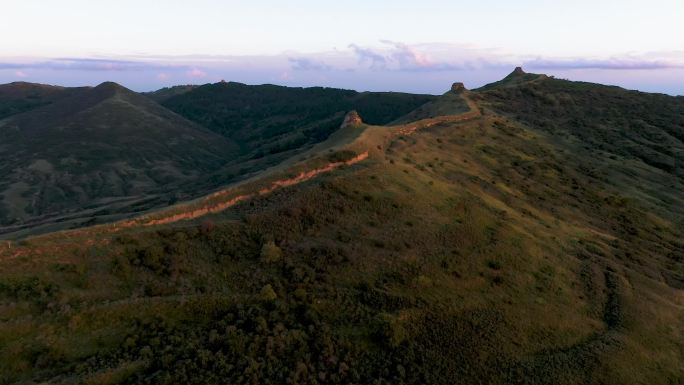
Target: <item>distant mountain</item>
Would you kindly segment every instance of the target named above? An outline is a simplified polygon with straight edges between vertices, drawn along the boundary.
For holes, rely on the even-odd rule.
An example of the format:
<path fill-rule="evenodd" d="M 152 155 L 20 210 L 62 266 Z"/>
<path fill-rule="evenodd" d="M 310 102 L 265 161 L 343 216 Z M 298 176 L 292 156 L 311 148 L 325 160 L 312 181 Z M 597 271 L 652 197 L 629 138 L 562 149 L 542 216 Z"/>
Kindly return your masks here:
<path fill-rule="evenodd" d="M 0 154 L 4 161 L 0 166 L 0 234 L 41 231 L 109 221 L 138 212 L 206 194 L 220 186 L 249 177 L 295 156 L 324 140 L 339 128 L 347 110 L 359 109 L 369 123 L 383 123 L 397 118 L 434 97 L 396 93 L 358 93 L 354 91 L 320 88 L 307 89 L 272 86 L 251 86 L 235 83 L 220 83 L 201 86 L 178 86 L 144 94 L 136 93 L 110 81 L 95 87 L 70 88 L 28 83 L 0 84 Z"/>
<path fill-rule="evenodd" d="M 243 151 L 257 158 L 310 145 L 322 141 L 338 129 L 346 113 L 351 110 L 357 110 L 367 124 L 385 124 L 434 99 L 433 95 L 419 95 L 400 93 L 362 92 L 322 87 L 302 88 L 267 85 L 252 86 L 234 82 L 221 82 L 189 89 L 185 88 L 164 89 L 150 95 L 160 101 L 163 106 L 211 130 L 237 142 Z M 176 95 L 168 97 L 169 92 Z"/>
<path fill-rule="evenodd" d="M 516 67 L 511 73 L 502 79 L 498 81 L 488 84 L 480 88 L 476 89 L 476 91 L 485 91 L 496 88 L 513 87 L 524 85 L 532 81 L 548 78 L 543 74 L 538 74 L 528 73 L 524 71 L 521 67 Z"/>
<path fill-rule="evenodd" d="M 54 102 L 62 98 L 75 94 L 84 90 L 86 88 L 71 88 L 23 82 L 13 82 L 15 83 L 4 84 L 0 85 L 0 119 L 16 114 L 28 111 Z"/>
<path fill-rule="evenodd" d="M 176 96 L 181 95 L 194 89 L 200 87 L 196 85 L 176 85 L 178 86 L 167 87 L 151 92 L 142 93 L 155 101 L 161 103 L 172 97 Z"/>
<path fill-rule="evenodd" d="M 169 194 L 181 194 L 185 191 L 174 191 L 181 183 L 195 179 L 220 167 L 236 155 L 237 146 L 229 140 L 182 118 L 145 97 L 114 83 L 104 83 L 94 88 L 70 90 L 27 86 L 32 89 L 42 90 L 44 105 L 0 121 L 0 152 L 3 162 L 0 168 L 0 220 L 3 225 L 27 225 L 53 218 L 105 215 L 135 210 L 125 205 L 138 204 L 140 209 L 149 206 L 143 201 L 170 200 Z"/>

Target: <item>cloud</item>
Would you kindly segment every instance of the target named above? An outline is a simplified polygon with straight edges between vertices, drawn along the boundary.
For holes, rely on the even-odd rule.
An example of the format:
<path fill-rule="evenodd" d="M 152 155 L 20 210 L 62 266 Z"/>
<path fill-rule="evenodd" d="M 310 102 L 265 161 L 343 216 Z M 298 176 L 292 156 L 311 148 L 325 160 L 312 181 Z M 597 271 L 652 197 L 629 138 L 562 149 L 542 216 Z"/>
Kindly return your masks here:
<path fill-rule="evenodd" d="M 443 62 L 436 62 L 427 54 L 405 43 L 386 40 L 381 40 L 381 43 L 391 46 L 393 49 L 391 56 L 398 64 L 398 69 L 405 71 L 442 71 L 459 70 L 464 68 L 463 64 Z"/>
<path fill-rule="evenodd" d="M 684 68 L 684 61 L 650 59 L 634 57 L 613 57 L 615 58 L 601 59 L 569 58 L 557 59 L 549 59 L 539 58 L 523 62 L 524 66 L 532 68 L 569 70 L 578 69 L 593 69 L 616 70 L 652 70 L 669 69 Z"/>
<path fill-rule="evenodd" d="M 525 67 L 540 69 L 561 70 L 586 69 L 599 70 L 655 70 L 684 68 L 684 51 L 652 52 L 638 55 L 632 54 L 624 54 L 606 58 L 575 57 L 561 58 L 539 56 L 535 57 L 516 55 L 508 55 L 492 49 L 484 49 L 452 44 L 425 44 L 411 45 L 401 42 L 381 39 L 382 46 L 378 48 L 364 48 L 352 43 L 349 47 L 356 57 L 360 65 L 367 65 L 372 70 L 383 70 L 417 72 L 431 72 L 488 69 L 500 69 L 513 68 L 521 63 Z"/>
<path fill-rule="evenodd" d="M 10 70 L 26 68 L 25 66 L 18 63 L 6 62 L 0 62 L 0 70 Z"/>
<path fill-rule="evenodd" d="M 324 62 L 309 58 L 303 57 L 295 57 L 297 58 L 287 57 L 292 69 L 298 71 L 327 71 L 332 70 L 332 67 L 324 63 Z"/>
<path fill-rule="evenodd" d="M 444 85 L 461 79 L 471 86 L 476 86 L 496 80 L 519 64 L 532 71 L 560 75 L 575 70 L 586 70 L 583 79 L 596 80 L 607 79 L 607 75 L 587 78 L 589 72 L 632 70 L 651 71 L 654 77 L 659 71 L 684 70 L 684 51 L 626 53 L 603 57 L 562 57 L 512 54 L 499 49 L 477 47 L 462 44 L 436 43 L 411 44 L 384 39 L 374 45 L 362 46 L 354 43 L 340 50 L 312 53 L 290 51 L 272 55 L 237 56 L 233 55 L 192 55 L 172 56 L 139 54 L 134 56 L 37 58 L 0 58 L 0 81 L 16 81 L 30 74 L 30 80 L 78 85 L 99 83 L 105 80 L 114 80 L 140 90 L 149 90 L 172 81 L 185 79 L 189 82 L 200 83 L 215 79 L 225 78 L 252 84 L 271 82 L 302 86 L 320 85 L 369 90 L 400 90 L 422 92 L 439 92 Z M 681 85 L 673 85 L 668 88 L 670 92 Z M 614 76 L 615 82 L 619 83 L 620 76 Z M 676 78 L 672 84 L 681 84 Z"/>
<path fill-rule="evenodd" d="M 182 69 L 188 67 L 184 66 L 162 64 L 155 62 L 127 60 L 89 58 L 56 58 L 40 61 L 32 61 L 0 62 L 0 69 L 27 69 L 77 71 L 139 71 L 171 68 Z"/>
<path fill-rule="evenodd" d="M 354 53 L 357 57 L 360 64 L 370 63 L 370 68 L 375 69 L 385 69 L 387 64 L 387 60 L 385 56 L 371 49 L 367 48 L 363 48 L 355 44 L 350 44 L 349 47 Z"/>
<path fill-rule="evenodd" d="M 349 47 L 356 56 L 359 64 L 369 64 L 369 68 L 373 70 L 416 71 L 449 71 L 462 69 L 466 68 L 463 63 L 455 62 L 441 61 L 433 59 L 430 54 L 414 46 L 409 45 L 405 43 L 386 40 L 381 40 L 383 47 L 375 49 L 361 47 L 353 43 Z"/>
<path fill-rule="evenodd" d="M 194 68 L 186 72 L 186 75 L 191 78 L 197 79 L 199 78 L 203 78 L 207 76 L 207 73 L 197 68 Z"/>

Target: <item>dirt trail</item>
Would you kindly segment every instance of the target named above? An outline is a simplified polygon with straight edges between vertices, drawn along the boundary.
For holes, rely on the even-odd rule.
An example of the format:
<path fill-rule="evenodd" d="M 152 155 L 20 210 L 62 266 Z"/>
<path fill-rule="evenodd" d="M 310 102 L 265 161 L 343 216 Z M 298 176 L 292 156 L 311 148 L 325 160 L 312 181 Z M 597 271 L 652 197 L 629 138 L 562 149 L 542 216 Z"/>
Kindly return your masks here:
<path fill-rule="evenodd" d="M 223 211 L 243 201 L 270 193 L 278 189 L 295 185 L 311 179 L 321 174 L 327 173 L 344 166 L 349 166 L 361 162 L 369 157 L 369 152 L 365 151 L 346 161 L 328 163 L 325 166 L 302 172 L 291 178 L 281 179 L 271 182 L 269 187 L 262 188 L 254 193 L 240 194 L 221 202 L 214 202 L 217 198 L 224 197 L 228 198 L 235 193 L 235 188 L 229 188 L 209 195 L 202 199 L 197 208 L 198 202 L 180 204 L 160 212 L 135 218 L 130 220 L 80 229 L 60 232 L 63 236 L 62 242 L 70 243 L 74 237 L 84 236 L 88 232 L 95 231 L 101 233 L 115 233 L 121 230 L 137 226 L 150 226 L 166 224 L 199 218 L 205 215 Z M 12 241 L 1 241 L 0 246 L 0 258 L 4 261 L 18 258 L 24 256 L 35 254 L 37 250 L 33 248 L 19 247 Z M 48 247 L 60 247 L 53 240 Z M 92 239 L 85 242 L 95 243 Z M 42 252 L 49 250 L 43 247 Z M 179 212 L 177 210 L 187 210 Z"/>
<path fill-rule="evenodd" d="M 442 123 L 452 123 L 464 121 L 476 118 L 482 116 L 479 107 L 471 100 L 467 96 L 463 95 L 463 98 L 469 106 L 470 110 L 466 112 L 456 115 L 451 115 L 441 116 L 419 120 L 403 126 L 397 131 L 397 135 L 405 135 L 405 136 L 413 134 L 415 131 L 433 126 Z"/>
<path fill-rule="evenodd" d="M 223 211 L 243 201 L 262 195 L 268 194 L 277 189 L 298 184 L 324 173 L 330 172 L 344 165 L 351 165 L 363 161 L 369 157 L 370 152 L 366 151 L 346 161 L 330 163 L 322 167 L 307 171 L 302 171 L 295 177 L 273 181 L 269 187 L 263 188 L 256 192 L 231 196 L 236 193 L 235 186 L 214 193 L 203 198 L 198 202 L 180 204 L 151 214 L 145 215 L 128 220 L 79 229 L 60 232 L 68 238 L 81 236 L 93 231 L 103 233 L 115 233 L 121 230 L 137 226 L 150 226 L 174 223 L 179 221 L 195 219 L 206 215 Z M 419 120 L 396 128 L 391 128 L 394 135 L 411 135 L 417 130 L 427 128 L 440 123 L 451 123 L 465 121 L 482 116 L 479 107 L 466 95 L 462 95 L 471 110 L 457 115 L 449 115 Z M 13 254 L 17 254 L 12 248 L 12 243 L 8 242 L 2 250 L 6 252 L 12 250 Z M 229 199 L 216 203 L 217 198 L 227 197 Z"/>
<path fill-rule="evenodd" d="M 370 152 L 366 151 L 346 161 L 336 162 L 330 163 L 323 167 L 301 172 L 296 176 L 292 178 L 277 180 L 273 182 L 270 187 L 260 189 L 257 193 L 238 195 L 224 202 L 212 204 L 207 204 L 207 201 L 223 195 L 227 195 L 232 192 L 230 189 L 215 193 L 204 199 L 204 204 L 202 207 L 164 217 L 151 219 L 145 217 L 119 224 L 118 227 L 121 228 L 137 225 L 149 226 L 173 223 L 183 220 L 194 219 L 209 214 L 223 211 L 235 205 L 240 202 L 262 195 L 266 195 L 277 189 L 298 184 L 313 178 L 321 174 L 332 171 L 342 166 L 355 164 L 368 158 Z"/>

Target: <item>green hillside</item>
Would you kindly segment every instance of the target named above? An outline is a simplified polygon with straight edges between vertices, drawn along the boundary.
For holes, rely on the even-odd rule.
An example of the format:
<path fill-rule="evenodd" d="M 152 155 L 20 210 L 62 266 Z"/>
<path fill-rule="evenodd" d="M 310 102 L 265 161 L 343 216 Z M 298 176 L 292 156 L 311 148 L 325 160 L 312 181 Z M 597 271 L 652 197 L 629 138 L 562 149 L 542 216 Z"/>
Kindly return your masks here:
<path fill-rule="evenodd" d="M 70 88 L 22 82 L 11 83 L 0 85 L 0 119 L 16 114 L 28 111 L 46 105 L 50 104 L 61 98 L 67 97 L 84 90 L 84 88 Z"/>
<path fill-rule="evenodd" d="M 307 146 L 322 141 L 339 128 L 345 114 L 351 110 L 357 110 L 368 124 L 385 124 L 434 99 L 433 95 L 419 95 L 399 93 L 377 93 L 317 87 L 307 88 L 286 87 L 271 85 L 252 86 L 234 82 L 221 82 L 201 86 L 167 98 L 162 97 L 162 105 L 191 120 L 240 144 L 242 151 L 258 158 Z M 161 90 L 161 95 L 169 92 Z"/>
<path fill-rule="evenodd" d="M 354 91 L 318 88 L 307 89 L 270 86 L 248 86 L 236 83 L 223 83 L 201 86 L 178 86 L 140 95 L 113 83 L 106 83 L 94 88 L 68 88 L 27 83 L 12 83 L 0 86 L 0 153 L 5 161 L 0 167 L 0 237 L 20 237 L 25 235 L 109 221 L 206 194 L 222 186 L 251 177 L 298 155 L 324 140 L 338 129 L 346 112 L 356 108 L 367 114 L 366 118 L 372 123 L 393 120 L 434 97 L 427 95 L 388 93 L 358 93 Z M 196 122 L 185 119 L 153 101 L 161 102 Z"/>
<path fill-rule="evenodd" d="M 123 221 L 0 244 L 0 383 L 109 384 L 680 384 L 684 379 L 684 218 L 678 206 L 680 139 L 684 133 L 682 99 L 536 76 L 527 80 L 470 91 L 449 92 L 393 126 L 363 124 L 346 127 L 287 162 L 204 197 Z M 441 111 L 454 101 L 454 113 L 441 116 Z"/>
<path fill-rule="evenodd" d="M 195 85 L 179 85 L 177 86 L 167 87 L 151 92 L 143 93 L 147 96 L 159 103 L 161 103 L 172 97 L 180 95 L 199 87 Z"/>
<path fill-rule="evenodd" d="M 105 83 L 92 89 L 79 90 L 54 102 L 21 114 L 14 115 L 0 121 L 0 153 L 3 159 L 0 169 L 0 222 L 4 232 L 35 226 L 41 223 L 71 221 L 79 222 L 103 219 L 110 215 L 124 214 L 161 204 L 167 204 L 172 197 L 170 193 L 182 183 L 196 178 L 223 165 L 235 155 L 237 146 L 228 140 L 188 121 L 142 96 L 113 83 Z"/>
<path fill-rule="evenodd" d="M 684 126 L 684 98 L 626 90 L 616 87 L 548 78 L 544 76 L 535 81 L 526 82 L 514 87 L 494 87 L 478 94 L 481 99 L 498 112 L 523 123 L 541 132 L 566 152 L 574 157 L 576 162 L 581 162 L 599 178 L 613 185 L 630 197 L 641 200 L 665 214 L 674 211 L 675 218 L 684 218 Z"/>

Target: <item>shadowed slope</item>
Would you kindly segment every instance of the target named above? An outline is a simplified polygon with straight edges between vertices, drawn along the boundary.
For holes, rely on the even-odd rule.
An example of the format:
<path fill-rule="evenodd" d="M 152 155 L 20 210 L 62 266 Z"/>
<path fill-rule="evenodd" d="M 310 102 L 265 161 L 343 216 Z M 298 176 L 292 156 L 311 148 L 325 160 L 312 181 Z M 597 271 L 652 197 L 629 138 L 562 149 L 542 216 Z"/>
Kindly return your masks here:
<path fill-rule="evenodd" d="M 511 73 L 501 80 L 488 84 L 474 91 L 485 91 L 498 88 L 515 87 L 531 82 L 547 78 L 547 75 L 541 74 L 526 73 L 521 67 L 517 67 Z"/>
<path fill-rule="evenodd" d="M 433 118 L 442 116 L 457 115 L 467 111 L 473 107 L 468 105 L 462 96 L 463 92 L 467 92 L 461 83 L 455 83 L 454 87 L 449 91 L 433 100 L 428 102 L 407 114 L 397 119 L 390 123 L 392 125 L 398 125 L 405 124 L 419 120 Z"/>
<path fill-rule="evenodd" d="M 113 201 L 135 201 L 144 197 L 168 201 L 175 186 L 221 166 L 235 154 L 236 146 L 228 140 L 190 122 L 144 97 L 113 83 L 103 83 L 97 87 L 78 92 L 71 96 L 23 114 L 16 115 L 0 121 L 0 152 L 4 160 L 0 170 L 0 189 L 3 197 L 0 215 L 4 225 L 28 223 L 42 219 L 80 211 L 87 217 Z M 123 207 L 113 207 L 114 212 L 131 210 Z"/>
<path fill-rule="evenodd" d="M 232 82 L 221 82 L 201 86 L 161 101 L 164 106 L 201 125 L 234 140 L 241 145 L 242 152 L 256 159 L 274 155 L 291 150 L 299 150 L 324 140 L 338 129 L 346 113 L 356 109 L 368 124 L 384 124 L 410 111 L 435 97 L 431 95 L 417 95 L 401 93 L 385 93 L 363 92 L 321 87 L 303 88 L 262 85 L 255 86 Z"/>
<path fill-rule="evenodd" d="M 9 116 L 31 110 L 54 102 L 62 98 L 67 97 L 85 90 L 87 88 L 69 88 L 47 85 L 22 82 L 16 82 L 0 85 L 0 120 Z"/>
<path fill-rule="evenodd" d="M 536 81 L 522 83 L 515 87 L 500 87 L 489 89 L 479 94 L 479 100 L 496 111 L 518 120 L 543 133 L 567 152 L 573 155 L 576 162 L 581 162 L 599 178 L 617 187 L 632 199 L 639 199 L 665 214 L 676 212 L 678 221 L 684 218 L 684 116 L 684 98 L 630 91 L 615 87 L 538 77 Z"/>

